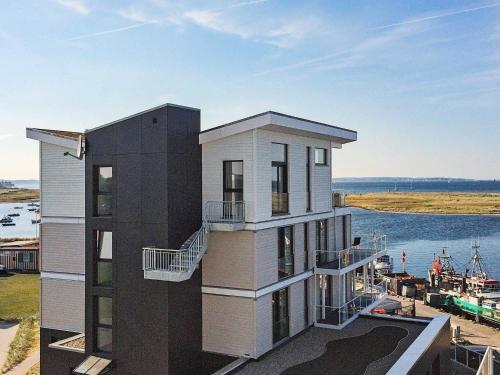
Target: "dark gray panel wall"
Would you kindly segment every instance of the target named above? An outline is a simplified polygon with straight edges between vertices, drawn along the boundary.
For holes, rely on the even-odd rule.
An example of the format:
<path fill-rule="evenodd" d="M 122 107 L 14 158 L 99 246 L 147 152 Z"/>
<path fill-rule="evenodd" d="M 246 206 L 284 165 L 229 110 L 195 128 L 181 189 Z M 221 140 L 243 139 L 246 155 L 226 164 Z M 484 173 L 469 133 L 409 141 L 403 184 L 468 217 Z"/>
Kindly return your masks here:
<path fill-rule="evenodd" d="M 198 143 L 200 124 L 199 111 L 170 106 L 166 106 L 88 133 L 86 140 L 88 147 L 86 157 L 86 237 L 87 286 L 86 293 L 86 335 L 93 338 L 93 293 L 107 293 L 113 297 L 113 357 L 119 374 L 191 374 L 199 372 L 201 364 L 201 271 L 197 271 L 190 280 L 180 283 L 171 283 L 162 281 L 144 280 L 142 269 L 142 247 L 152 245 L 164 248 L 178 248 L 201 224 L 201 148 Z M 113 230 L 113 290 L 104 290 L 93 285 L 94 273 L 93 258 L 95 253 L 94 234 L 96 229 Z M 93 165 L 109 163 L 113 168 L 113 218 L 93 218 Z M 92 340 L 87 339 L 87 352 L 92 354 L 93 348 Z"/>
<path fill-rule="evenodd" d="M 74 336 L 78 334 L 78 333 L 40 328 L 40 370 L 41 375 L 68 375 L 71 369 L 76 368 L 85 358 L 86 355 L 69 351 L 51 348 L 48 345 L 56 341 L 62 340 Z"/>

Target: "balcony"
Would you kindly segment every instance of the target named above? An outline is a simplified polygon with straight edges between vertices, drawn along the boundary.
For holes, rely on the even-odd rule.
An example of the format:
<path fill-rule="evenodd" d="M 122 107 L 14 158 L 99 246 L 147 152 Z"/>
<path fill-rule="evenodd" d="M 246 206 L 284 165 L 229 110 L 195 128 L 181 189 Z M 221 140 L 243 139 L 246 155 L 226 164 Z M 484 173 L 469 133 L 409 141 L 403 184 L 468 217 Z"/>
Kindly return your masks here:
<path fill-rule="evenodd" d="M 341 207 L 345 207 L 346 205 L 346 195 L 347 195 L 344 190 L 334 190 L 332 193 L 332 208 Z"/>
<path fill-rule="evenodd" d="M 228 231 L 243 230 L 245 223 L 245 201 L 207 201 L 204 207 L 204 211 L 207 222 L 210 224 L 210 229 L 214 231 Z"/>
<path fill-rule="evenodd" d="M 282 193 L 272 192 L 272 215 L 280 215 L 287 214 L 289 213 L 288 204 L 288 193 Z"/>
<path fill-rule="evenodd" d="M 370 286 L 369 285 L 366 291 L 357 292 L 357 296 L 351 300 L 337 307 L 317 305 L 316 308 L 316 325 L 320 327 L 341 329 L 354 320 L 360 313 L 369 311 L 372 309 L 387 296 L 387 284 L 383 281 L 376 285 Z"/>
<path fill-rule="evenodd" d="M 319 273 L 326 274 L 335 274 L 344 273 L 359 267 L 376 259 L 385 254 L 387 250 L 378 248 L 370 249 L 365 249 L 349 248 L 338 251 L 316 250 L 316 269 L 320 269 Z"/>

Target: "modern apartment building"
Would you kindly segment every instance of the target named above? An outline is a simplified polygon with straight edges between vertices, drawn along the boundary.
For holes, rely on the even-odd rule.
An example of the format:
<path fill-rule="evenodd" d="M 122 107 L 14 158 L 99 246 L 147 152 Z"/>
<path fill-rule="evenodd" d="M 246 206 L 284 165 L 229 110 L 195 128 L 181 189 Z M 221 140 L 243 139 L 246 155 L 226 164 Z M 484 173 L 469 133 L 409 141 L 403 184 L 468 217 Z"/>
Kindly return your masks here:
<path fill-rule="evenodd" d="M 200 132 L 200 110 L 168 104 L 87 131 L 83 134 L 28 128 L 27 137 L 40 141 L 42 205 L 42 340 L 41 367 L 43 375 L 113 373 L 126 375 L 151 374 L 210 374 L 238 359 L 257 359 L 312 326 L 341 330 L 363 313 L 375 307 L 385 296 L 384 285 L 375 285 L 372 263 L 386 251 L 376 243 L 362 246 L 351 238 L 351 212 L 339 195 L 332 194 L 332 151 L 358 139 L 355 131 L 273 112 L 267 112 Z"/>

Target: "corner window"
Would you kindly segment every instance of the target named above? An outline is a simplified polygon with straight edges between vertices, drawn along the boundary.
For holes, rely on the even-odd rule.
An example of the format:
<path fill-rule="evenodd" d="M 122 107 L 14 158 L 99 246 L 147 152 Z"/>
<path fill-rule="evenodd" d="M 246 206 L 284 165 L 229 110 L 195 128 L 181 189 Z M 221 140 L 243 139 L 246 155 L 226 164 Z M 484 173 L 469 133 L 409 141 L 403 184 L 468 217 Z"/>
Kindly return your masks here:
<path fill-rule="evenodd" d="M 96 342 L 96 350 L 99 352 L 105 352 L 112 353 L 112 299 L 108 297 L 96 297 L 96 315 L 95 320 Z"/>
<path fill-rule="evenodd" d="M 111 216 L 112 212 L 112 167 L 108 166 L 99 166 L 101 167 L 96 167 L 94 177 L 94 200 L 95 208 L 94 212 L 96 216 Z"/>
<path fill-rule="evenodd" d="M 323 166 L 327 165 L 327 149 L 321 148 L 316 148 L 315 151 L 315 165 L 323 165 Z"/>
<path fill-rule="evenodd" d="M 287 153 L 287 144 L 272 143 L 272 164 L 271 162 L 272 170 L 272 215 L 281 214 L 288 214 L 288 182 Z"/>
<path fill-rule="evenodd" d="M 104 286 L 112 286 L 112 232 L 106 231 L 97 231 L 96 234 L 97 264 L 96 281 L 97 285 Z"/>
<path fill-rule="evenodd" d="M 223 192 L 224 198 L 222 199 L 226 202 L 243 202 L 243 161 L 223 161 Z"/>
<path fill-rule="evenodd" d="M 278 228 L 278 277 L 279 279 L 290 276 L 294 274 L 294 255 L 293 232 L 293 226 L 284 227 Z"/>

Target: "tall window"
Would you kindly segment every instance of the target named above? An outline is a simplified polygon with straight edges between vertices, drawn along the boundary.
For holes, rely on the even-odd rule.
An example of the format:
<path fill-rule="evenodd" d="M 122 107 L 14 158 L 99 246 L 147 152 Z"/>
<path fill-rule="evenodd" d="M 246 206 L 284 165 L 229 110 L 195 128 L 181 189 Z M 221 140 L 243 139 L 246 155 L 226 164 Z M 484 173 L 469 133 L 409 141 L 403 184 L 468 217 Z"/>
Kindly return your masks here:
<path fill-rule="evenodd" d="M 317 265 L 325 263 L 327 259 L 328 239 L 328 220 L 320 220 L 316 222 L 316 261 Z"/>
<path fill-rule="evenodd" d="M 278 279 L 285 277 L 290 276 L 294 274 L 294 261 L 293 226 L 284 227 L 278 228 Z"/>
<path fill-rule="evenodd" d="M 310 269 L 309 268 L 309 225 L 306 221 L 306 223 L 304 223 L 304 270 Z"/>
<path fill-rule="evenodd" d="M 311 170 L 310 166 L 311 152 L 311 147 L 307 147 L 306 150 L 307 153 L 306 158 L 306 210 L 309 211 L 311 210 Z"/>
<path fill-rule="evenodd" d="M 288 294 L 288 290 L 289 289 L 285 288 L 272 293 L 272 299 L 273 321 L 273 344 L 285 338 L 289 335 L 289 323 Z"/>
<path fill-rule="evenodd" d="M 321 148 L 315 148 L 315 164 L 318 165 L 327 165 L 327 149 Z"/>
<path fill-rule="evenodd" d="M 95 343 L 96 351 L 101 352 L 105 352 L 112 353 L 112 299 L 107 297 L 95 297 L 95 330 L 96 334 L 95 337 Z"/>
<path fill-rule="evenodd" d="M 94 200 L 95 204 L 94 213 L 97 216 L 111 216 L 112 212 L 112 167 L 108 166 L 101 166 L 95 168 L 94 184 Z"/>
<path fill-rule="evenodd" d="M 96 284 L 102 286 L 112 286 L 112 232 L 106 231 L 96 231 L 96 247 L 97 251 L 96 264 Z"/>
<path fill-rule="evenodd" d="M 288 179 L 287 156 L 287 144 L 272 143 L 272 214 L 284 214 L 288 213 Z"/>
<path fill-rule="evenodd" d="M 224 161 L 223 166 L 223 172 L 224 176 L 223 187 L 224 201 L 228 201 L 232 202 L 243 201 L 243 161 Z"/>
<path fill-rule="evenodd" d="M 305 279 L 304 282 L 304 323 L 305 327 L 309 326 L 309 294 L 308 283 L 308 279 Z"/>

